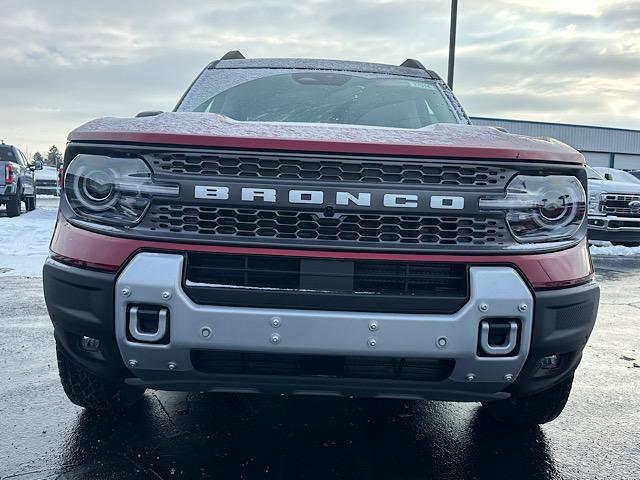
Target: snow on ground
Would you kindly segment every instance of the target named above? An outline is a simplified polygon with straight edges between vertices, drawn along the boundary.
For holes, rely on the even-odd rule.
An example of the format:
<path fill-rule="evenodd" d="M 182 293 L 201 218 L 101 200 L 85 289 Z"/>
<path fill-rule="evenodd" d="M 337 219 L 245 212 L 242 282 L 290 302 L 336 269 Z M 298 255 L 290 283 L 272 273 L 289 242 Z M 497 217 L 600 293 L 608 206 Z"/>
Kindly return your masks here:
<path fill-rule="evenodd" d="M 640 246 L 634 247 L 627 247 L 619 245 L 613 245 L 609 242 L 594 242 L 594 244 L 590 246 L 590 251 L 593 256 L 633 256 L 640 255 Z"/>
<path fill-rule="evenodd" d="M 57 212 L 57 201 L 40 201 L 40 195 L 38 201 L 39 206 L 35 211 L 27 213 L 23 210 L 19 217 L 7 218 L 4 209 L 0 209 L 0 276 L 41 277 L 43 265 L 48 253 L 49 244 L 55 223 Z"/>

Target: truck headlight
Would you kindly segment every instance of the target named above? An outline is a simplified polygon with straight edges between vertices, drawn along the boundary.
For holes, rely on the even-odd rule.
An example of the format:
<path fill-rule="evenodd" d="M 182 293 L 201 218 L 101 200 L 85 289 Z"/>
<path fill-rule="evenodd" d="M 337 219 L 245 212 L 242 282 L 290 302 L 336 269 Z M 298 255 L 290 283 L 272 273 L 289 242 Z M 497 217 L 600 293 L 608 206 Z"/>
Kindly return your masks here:
<path fill-rule="evenodd" d="M 586 195 L 583 186 L 576 177 L 556 175 L 542 176 L 534 176 L 518 175 L 508 184 L 506 196 L 500 198 L 488 197 L 480 199 L 478 207 L 482 210 L 506 210 L 506 221 L 515 239 L 521 243 L 553 242 L 580 238 L 585 233 Z"/>
<path fill-rule="evenodd" d="M 140 220 L 149 206 L 154 195 L 177 196 L 179 192 L 179 187 L 154 183 L 150 169 L 141 158 L 115 158 L 99 155 L 78 154 L 70 163 L 65 175 L 65 195 L 72 210 L 80 219 L 114 226 L 133 226 Z"/>
<path fill-rule="evenodd" d="M 594 215 L 605 216 L 601 209 L 601 193 L 592 192 L 589 194 L 588 211 L 588 215 Z"/>

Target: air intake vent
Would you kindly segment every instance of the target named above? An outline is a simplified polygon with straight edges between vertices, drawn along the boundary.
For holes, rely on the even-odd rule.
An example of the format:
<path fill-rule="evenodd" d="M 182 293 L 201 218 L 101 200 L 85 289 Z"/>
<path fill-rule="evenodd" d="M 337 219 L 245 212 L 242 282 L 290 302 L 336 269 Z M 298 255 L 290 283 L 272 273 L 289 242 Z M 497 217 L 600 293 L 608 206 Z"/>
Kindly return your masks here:
<path fill-rule="evenodd" d="M 448 360 L 413 358 L 398 358 L 310 355 L 256 353 L 204 350 L 192 350 L 191 361 L 195 368 L 202 372 L 212 374 L 263 375 L 306 377 L 319 376 L 323 377 L 415 381 L 442 381 L 449 377 L 454 367 L 454 361 Z"/>
<path fill-rule="evenodd" d="M 386 262 L 305 258 L 273 256 L 200 253 L 190 253 L 187 257 L 185 280 L 185 290 L 195 302 L 204 304 L 305 309 L 344 310 L 408 313 L 454 313 L 468 300 L 468 270 L 466 264 L 403 262 Z"/>

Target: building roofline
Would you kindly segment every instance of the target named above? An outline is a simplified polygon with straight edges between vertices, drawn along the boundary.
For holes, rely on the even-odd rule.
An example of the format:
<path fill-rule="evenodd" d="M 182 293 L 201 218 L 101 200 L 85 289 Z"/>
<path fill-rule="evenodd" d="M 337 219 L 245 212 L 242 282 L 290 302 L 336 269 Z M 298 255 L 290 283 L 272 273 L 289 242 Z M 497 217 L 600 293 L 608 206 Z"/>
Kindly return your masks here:
<path fill-rule="evenodd" d="M 489 117 L 474 116 L 470 116 L 471 120 L 477 119 L 487 121 L 501 121 L 517 123 L 556 126 L 574 127 L 581 128 L 588 128 L 612 131 L 618 131 L 636 133 L 640 134 L 640 129 L 631 129 L 615 127 L 611 127 L 592 125 L 576 124 L 564 123 L 548 122 L 528 120 L 513 119 Z"/>

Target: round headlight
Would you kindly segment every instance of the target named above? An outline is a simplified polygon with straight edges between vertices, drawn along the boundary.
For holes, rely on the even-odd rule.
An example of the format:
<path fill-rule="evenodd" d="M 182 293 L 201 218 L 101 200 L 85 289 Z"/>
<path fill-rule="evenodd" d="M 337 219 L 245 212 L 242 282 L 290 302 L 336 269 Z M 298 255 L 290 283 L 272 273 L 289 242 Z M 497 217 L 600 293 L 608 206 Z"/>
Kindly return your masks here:
<path fill-rule="evenodd" d="M 79 154 L 70 162 L 65 175 L 65 196 L 74 214 L 80 219 L 97 223 L 120 226 L 131 226 L 139 222 L 151 202 L 153 195 L 177 195 L 179 187 L 159 185 L 153 182 L 151 171 L 145 162 L 139 158 L 116 158 L 98 155 Z"/>
<path fill-rule="evenodd" d="M 552 242 L 575 239 L 584 235 L 586 210 L 586 196 L 583 186 L 576 177 L 560 175 L 538 176 L 518 175 L 508 184 L 506 196 L 501 198 L 485 198 L 480 200 L 479 207 L 484 210 L 505 210 L 506 221 L 515 240 L 522 243 Z"/>

